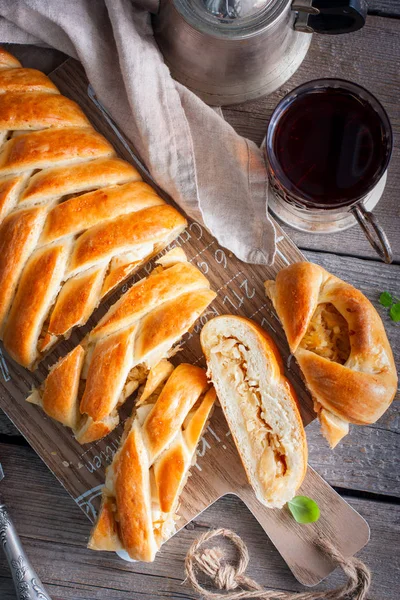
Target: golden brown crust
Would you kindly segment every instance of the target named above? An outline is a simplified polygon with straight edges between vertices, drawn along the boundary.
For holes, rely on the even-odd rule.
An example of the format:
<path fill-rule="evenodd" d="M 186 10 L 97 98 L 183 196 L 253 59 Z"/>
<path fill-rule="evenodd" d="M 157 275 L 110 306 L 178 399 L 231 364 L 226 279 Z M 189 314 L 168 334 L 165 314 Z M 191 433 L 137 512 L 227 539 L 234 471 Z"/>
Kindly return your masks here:
<path fill-rule="evenodd" d="M 194 291 L 209 287 L 209 282 L 201 272 L 194 266 L 186 262 L 180 262 L 170 267 L 151 274 L 151 280 L 145 279 L 139 281 L 131 287 L 97 324 L 91 334 L 92 339 L 112 333 L 115 329 L 130 321 L 134 317 L 139 319 L 151 310 L 168 301 L 174 299 L 184 292 Z"/>
<path fill-rule="evenodd" d="M 85 413 L 95 421 L 100 421 L 107 417 L 116 407 L 128 374 L 133 365 L 133 346 L 136 329 L 136 324 L 98 342 L 93 352 L 87 376 L 85 389 L 80 406 L 81 413 Z"/>
<path fill-rule="evenodd" d="M 21 135 L 6 142 L 3 147 L 0 156 L 0 176 L 37 168 L 44 169 L 62 163 L 73 164 L 85 159 L 112 156 L 114 152 L 112 146 L 99 134 L 90 128 L 76 128 L 72 127 L 64 129 L 53 129 L 38 131 Z"/>
<path fill-rule="evenodd" d="M 332 362 L 305 350 L 299 349 L 295 355 L 301 368 L 311 394 L 320 404 L 338 416 L 352 423 L 360 425 L 374 423 L 384 414 L 394 397 L 397 390 L 397 379 L 394 373 L 386 369 L 377 373 L 355 371 L 345 366 Z"/>
<path fill-rule="evenodd" d="M 161 456 L 154 469 L 155 480 L 157 485 L 160 508 L 161 512 L 170 512 L 177 501 L 179 491 L 179 486 L 184 476 L 185 471 L 187 467 L 187 454 L 182 444 L 181 439 L 177 438 L 175 442 L 170 448 L 168 452 Z"/>
<path fill-rule="evenodd" d="M 114 510 L 115 504 L 113 500 L 104 494 L 102 501 L 102 503 L 97 521 L 92 531 L 88 545 L 88 549 L 97 550 L 115 551 L 122 550 L 122 545 L 118 533 L 118 529 Z"/>
<path fill-rule="evenodd" d="M 143 425 L 143 434 L 146 441 L 146 447 L 153 462 L 158 457 L 162 449 L 171 442 L 172 438 L 183 422 L 185 417 L 198 398 L 204 393 L 209 386 L 206 375 L 203 369 L 187 364 L 181 364 L 173 371 L 154 406 Z M 190 388 L 186 383 L 190 379 Z"/>
<path fill-rule="evenodd" d="M 18 199 L 19 193 L 22 188 L 24 181 L 24 176 L 12 176 L 4 178 L 0 181 L 0 224 L 1 224 L 5 216 L 9 213 L 16 203 Z"/>
<path fill-rule="evenodd" d="M 281 270 L 277 275 L 276 282 L 270 281 L 265 282 L 266 290 L 276 309 L 285 331 L 290 349 L 294 353 L 306 332 L 311 317 L 314 312 L 318 300 L 319 290 L 323 280 L 321 268 L 311 263 L 301 262 Z"/>
<path fill-rule="evenodd" d="M 135 343 L 135 356 L 137 360 L 142 360 L 160 345 L 164 342 L 168 341 L 171 345 L 180 338 L 183 330 L 187 331 L 208 306 L 216 297 L 216 293 L 209 289 L 205 290 L 199 290 L 196 294 L 191 293 L 183 294 L 174 301 L 169 301 L 155 310 L 142 320 L 141 327 Z"/>
<path fill-rule="evenodd" d="M 154 561 L 156 546 L 153 537 L 153 528 L 151 514 L 151 507 L 150 484 L 148 479 L 149 467 L 146 449 L 137 427 L 134 427 L 125 441 L 123 451 L 117 455 L 114 464 L 116 501 L 118 508 L 119 528 L 122 544 L 132 559 L 146 561 Z"/>
<path fill-rule="evenodd" d="M 88 443 L 104 436 L 115 428 L 119 420 L 117 409 L 145 380 L 150 369 L 149 385 L 145 390 L 147 395 L 154 393 L 154 385 L 158 386 L 170 373 L 169 364 L 164 360 L 173 346 L 192 325 L 215 296 L 209 288 L 209 283 L 195 267 L 180 262 L 167 268 L 157 267 L 155 273 L 140 281 L 108 311 L 98 326 L 81 342 L 85 352 L 85 360 L 80 373 L 81 396 L 80 405 L 81 418 L 74 428 L 77 440 L 81 443 Z M 42 329 L 47 332 L 40 342 L 45 346 L 51 344 L 54 338 L 61 330 L 71 326 L 81 315 L 91 291 L 92 284 L 98 287 L 102 274 L 93 270 L 91 274 L 93 281 L 86 276 L 88 272 L 81 276 L 82 290 L 76 285 L 78 278 L 70 287 L 66 284 L 58 298 L 48 323 Z M 69 320 L 62 317 L 69 302 L 73 303 L 73 296 L 76 303 Z M 49 245 L 36 253 L 46 255 L 54 252 L 58 246 Z M 38 260 L 38 265 L 33 265 L 27 272 L 32 271 L 32 280 L 37 276 L 36 269 L 45 267 Z M 190 403 L 198 387 L 194 382 L 193 389 L 182 402 Z M 22 295 L 26 299 L 26 288 L 24 271 L 20 286 Z M 205 386 L 204 374 L 199 369 L 199 374 Z M 42 295 L 50 293 L 47 288 L 42 290 Z M 75 396 L 70 402 L 79 403 Z M 34 307 L 31 319 L 37 314 Z M 41 391 L 37 390 L 39 397 L 39 406 Z M 44 280 L 43 276 L 37 285 Z"/>
<path fill-rule="evenodd" d="M 333 449 L 341 440 L 344 437 L 349 433 L 349 423 L 328 410 L 321 408 L 318 414 L 322 433 L 329 442 Z"/>
<path fill-rule="evenodd" d="M 20 93 L 33 92 L 39 92 L 44 93 L 59 94 L 58 90 L 48 77 L 38 70 L 26 68 L 12 68 L 8 69 L 0 70 L 0 94 L 22 92 Z"/>
<path fill-rule="evenodd" d="M 119 286 L 148 260 L 166 247 L 186 227 L 186 220 L 172 207 L 167 205 L 141 178 L 137 170 L 126 162 L 115 157 L 114 149 L 92 126 L 77 104 L 62 95 L 50 80 L 38 71 L 21 68 L 20 63 L 6 52 L 0 51 L 0 243 L 6 246 L 0 258 L 0 336 L 7 313 L 11 310 L 12 316 L 6 328 L 5 347 L 16 360 L 31 370 L 62 336 L 69 336 L 72 328 L 84 324 L 101 301 Z M 33 257 L 41 247 L 49 258 L 61 244 L 65 251 L 65 260 L 51 271 L 50 264 L 44 264 L 43 281 L 29 290 L 25 282 L 32 279 Z M 17 302 L 21 313 L 16 317 L 13 301 Z M 14 337 L 10 329 L 14 322 L 18 327 Z M 33 309 L 25 310 L 30 304 L 38 314 L 33 315 Z M 88 427 L 81 436 L 90 436 Z M 40 279 L 41 275 L 37 267 L 35 274 Z M 32 293 L 38 294 L 31 303 Z M 92 431 L 101 427 L 93 424 Z"/>
<path fill-rule="evenodd" d="M 76 431 L 75 438 L 81 444 L 89 444 L 103 438 L 116 428 L 119 423 L 119 417 L 117 414 L 106 418 L 104 421 L 94 422 L 91 418 L 86 419 Z"/>
<path fill-rule="evenodd" d="M 154 206 L 135 213 L 120 216 L 113 220 L 96 225 L 81 235 L 75 244 L 70 260 L 69 275 L 77 272 L 84 267 L 89 268 L 93 263 L 110 258 L 119 252 L 134 250 L 150 240 L 154 244 L 164 239 L 173 233 L 178 234 L 186 226 L 186 220 L 171 206 L 165 204 L 160 206 Z M 143 258 L 138 254 L 137 258 Z"/>
<path fill-rule="evenodd" d="M 3 333 L 3 341 L 8 353 L 23 366 L 29 367 L 33 365 L 37 355 L 37 340 L 47 313 L 58 290 L 66 261 L 68 248 L 63 245 L 58 245 L 36 251 L 30 258 L 23 272 Z"/>
<path fill-rule="evenodd" d="M 21 67 L 21 64 L 16 58 L 1 47 L 0 48 L 0 69 L 9 69 Z"/>
<path fill-rule="evenodd" d="M 36 244 L 45 215 L 45 211 L 41 208 L 35 208 L 35 210 L 26 211 L 24 210 L 12 213 L 4 220 L 0 227 L 0 329 L 7 314 L 12 301 L 21 272 L 28 258 Z"/>
<path fill-rule="evenodd" d="M 30 178 L 28 186 L 20 198 L 20 203 L 27 203 L 42 202 L 54 198 L 62 197 L 69 194 L 88 191 L 94 188 L 102 188 L 106 186 L 113 186 L 126 183 L 130 181 L 140 181 L 141 177 L 134 167 L 122 159 L 114 158 L 102 158 L 69 166 L 55 167 L 41 171 Z"/>
<path fill-rule="evenodd" d="M 115 260 L 120 261 L 120 259 L 114 257 L 110 262 L 108 271 L 103 281 L 100 295 L 100 299 L 107 297 L 123 282 L 127 280 L 132 275 L 143 265 L 144 260 L 135 260 L 132 262 L 128 262 L 119 266 L 114 266 L 113 263 Z"/>
<path fill-rule="evenodd" d="M 272 301 L 284 328 L 290 347 L 301 367 L 307 385 L 313 396 L 317 413 L 323 408 L 345 421 L 358 424 L 374 423 L 385 411 L 390 404 L 395 394 L 397 386 L 397 376 L 392 352 L 381 320 L 376 310 L 367 298 L 358 290 L 349 284 L 332 275 L 317 265 L 310 263 L 297 263 L 282 270 L 278 275 L 275 282 L 266 282 L 266 290 Z M 320 304 L 331 306 L 338 312 L 347 324 L 344 335 L 348 338 L 350 352 L 342 364 L 321 355 L 307 347 L 302 347 L 301 342 L 309 327 L 312 317 Z M 324 414 L 324 430 L 332 446 L 337 443 L 341 428 L 331 424 L 331 437 L 329 415 Z"/>
<path fill-rule="evenodd" d="M 84 355 L 84 349 L 79 345 L 55 365 L 50 372 L 45 382 L 42 398 L 42 406 L 47 415 L 71 428 L 76 428 L 79 416 L 77 408 L 77 401 L 80 375 L 83 363 Z"/>
<path fill-rule="evenodd" d="M 120 547 L 127 551 L 134 560 L 152 561 L 161 544 L 173 534 L 180 494 L 185 484 L 190 466 L 195 456 L 196 447 L 208 420 L 215 398 L 215 392 L 210 388 L 204 371 L 196 366 L 181 364 L 174 370 L 161 390 L 153 391 L 127 423 L 126 430 L 114 459 L 107 471 L 106 484 L 103 490 L 102 510 L 89 540 L 89 548 L 97 550 L 113 550 Z M 160 371 L 165 374 L 165 365 Z"/>
<path fill-rule="evenodd" d="M 32 91 L 28 93 L 9 92 L 4 94 L 0 94 L 0 130 L 35 130 L 44 129 L 50 127 L 60 128 L 69 127 L 89 127 L 89 122 L 76 103 L 58 93 L 52 94 Z"/>
<path fill-rule="evenodd" d="M 130 182 L 122 185 L 101 189 L 72 198 L 54 207 L 49 213 L 39 243 L 45 245 L 68 235 L 74 235 L 101 223 L 105 226 L 111 226 L 110 220 L 122 215 L 130 214 L 133 221 L 136 219 L 135 212 L 154 206 L 164 204 L 164 202 L 149 185 L 143 182 Z M 131 241 L 136 242 L 127 235 L 124 241 Z M 144 232 L 147 233 L 145 226 Z"/>
<path fill-rule="evenodd" d="M 185 428 L 183 434 L 186 444 L 190 451 L 190 452 L 194 452 L 195 449 L 203 431 L 206 423 L 210 415 L 210 413 L 217 398 L 214 387 L 211 387 L 204 396 L 203 400 L 188 424 Z"/>
<path fill-rule="evenodd" d="M 136 403 L 136 406 L 138 406 L 147 400 L 156 390 L 171 374 L 174 369 L 173 365 L 166 359 L 162 359 L 156 366 L 151 369 L 147 377 L 145 384 L 141 390 Z"/>
<path fill-rule="evenodd" d="M 98 304 L 99 295 L 105 271 L 105 265 L 102 265 L 98 268 L 84 272 L 81 276 L 68 280 L 63 286 L 57 298 L 57 301 L 51 315 L 47 330 L 50 335 L 58 336 L 67 334 L 73 326 L 85 324 L 88 319 Z"/>

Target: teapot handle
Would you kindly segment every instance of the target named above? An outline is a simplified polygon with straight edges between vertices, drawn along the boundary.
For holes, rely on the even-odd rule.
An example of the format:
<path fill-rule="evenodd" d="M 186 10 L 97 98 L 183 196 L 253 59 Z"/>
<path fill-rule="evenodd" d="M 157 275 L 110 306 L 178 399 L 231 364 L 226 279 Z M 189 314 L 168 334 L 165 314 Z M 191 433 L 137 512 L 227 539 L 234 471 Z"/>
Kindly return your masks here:
<path fill-rule="evenodd" d="M 308 33 L 335 34 L 349 33 L 362 28 L 366 22 L 367 12 L 367 5 L 366 0 L 293 0 L 292 9 L 299 12 L 294 27 L 296 30 Z"/>

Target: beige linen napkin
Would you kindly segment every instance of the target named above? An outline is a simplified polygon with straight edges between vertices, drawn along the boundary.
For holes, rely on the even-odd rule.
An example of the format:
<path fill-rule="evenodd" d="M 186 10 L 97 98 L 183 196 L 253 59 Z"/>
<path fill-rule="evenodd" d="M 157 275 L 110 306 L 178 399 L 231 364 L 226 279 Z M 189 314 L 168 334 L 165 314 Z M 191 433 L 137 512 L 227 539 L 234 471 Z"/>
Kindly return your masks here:
<path fill-rule="evenodd" d="M 131 139 L 157 183 L 172 196 L 191 217 L 204 223 L 221 244 L 247 262 L 269 264 L 273 261 L 275 252 L 275 231 L 267 213 L 267 181 L 265 165 L 260 149 L 252 142 L 236 134 L 232 127 L 214 110 L 206 105 L 186 88 L 172 79 L 154 40 L 149 14 L 130 0 L 0 0 L 0 43 L 34 43 L 52 46 L 81 61 L 97 96 L 126 136 Z"/>

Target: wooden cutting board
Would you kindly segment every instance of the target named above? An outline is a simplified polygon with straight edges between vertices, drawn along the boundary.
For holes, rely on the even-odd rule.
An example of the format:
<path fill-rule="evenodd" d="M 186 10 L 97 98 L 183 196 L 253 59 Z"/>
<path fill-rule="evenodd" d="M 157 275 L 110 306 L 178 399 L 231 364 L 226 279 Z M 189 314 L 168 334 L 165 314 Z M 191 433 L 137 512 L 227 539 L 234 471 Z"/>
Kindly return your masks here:
<path fill-rule="evenodd" d="M 318 534 L 329 540 L 346 556 L 353 555 L 369 541 L 369 528 L 364 519 L 355 511 L 310 467 L 299 493 L 312 497 L 320 505 L 321 517 L 317 524 L 297 525 L 287 508 L 280 510 L 265 509 L 257 500 L 247 481 L 239 458 L 221 410 L 217 408 L 199 446 L 197 463 L 183 493 L 179 524 L 181 528 L 222 496 L 229 493 L 237 494 L 246 504 L 277 548 L 297 579 L 306 586 L 315 585 L 334 569 L 335 565 L 318 551 L 313 543 Z M 25 401 L 32 387 L 43 381 L 50 365 L 75 346 L 128 286 L 151 271 L 150 263 L 95 313 L 88 324 L 68 340 L 59 345 L 34 373 L 26 371 L 0 350 L 0 405 L 89 518 L 94 520 L 98 508 L 107 465 L 111 462 L 122 432 L 123 423 L 106 438 L 91 445 L 81 446 L 75 441 L 70 431 L 47 417 L 43 411 Z M 220 245 L 199 223 L 189 220 L 189 226 L 170 247 L 181 246 L 191 261 L 207 276 L 218 297 L 183 341 L 182 349 L 173 362 L 187 362 L 205 366 L 199 343 L 199 331 L 206 321 L 220 314 L 230 313 L 251 317 L 273 335 L 284 357 L 289 358 L 289 351 L 279 322 L 264 294 L 263 281 L 274 277 L 283 266 L 306 259 L 278 226 L 278 255 L 273 266 L 267 267 L 244 264 Z M 80 104 L 95 126 L 114 146 L 120 156 L 135 164 L 145 180 L 152 184 L 167 201 L 172 202 L 155 184 L 136 156 L 134 148 L 125 141 L 92 94 L 81 66 L 71 58 L 54 72 L 51 78 L 63 93 Z M 287 374 L 298 392 L 303 420 L 306 425 L 314 418 L 311 402 L 294 361 L 288 361 Z M 123 408 L 123 418 L 130 413 L 133 403 L 128 401 Z M 232 526 L 230 522 L 220 526 Z"/>

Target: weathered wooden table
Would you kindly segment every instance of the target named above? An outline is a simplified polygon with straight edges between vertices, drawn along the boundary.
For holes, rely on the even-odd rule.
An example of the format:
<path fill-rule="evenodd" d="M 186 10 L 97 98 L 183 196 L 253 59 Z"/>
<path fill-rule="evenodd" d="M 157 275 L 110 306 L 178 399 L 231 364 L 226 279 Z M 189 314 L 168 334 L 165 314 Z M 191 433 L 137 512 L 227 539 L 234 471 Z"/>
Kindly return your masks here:
<path fill-rule="evenodd" d="M 91 524 L 6 417 L 0 414 L 0 459 L 8 476 L 1 490 L 11 511 L 25 547 L 54 600 L 128 600 L 163 598 L 197 598 L 189 588 L 183 585 L 183 559 L 190 544 L 197 535 L 209 528 L 222 526 L 232 528 L 247 542 L 251 556 L 249 574 L 261 584 L 281 590 L 301 590 L 276 550 L 254 518 L 236 497 L 224 497 L 171 540 L 152 565 L 128 565 L 113 555 L 93 553 L 85 548 Z M 308 79 L 325 76 L 342 76 L 364 85 L 382 101 L 391 118 L 395 136 L 395 147 L 385 193 L 376 211 L 392 243 L 394 263 L 388 267 L 380 262 L 357 227 L 340 234 L 325 236 L 313 236 L 286 229 L 293 239 L 309 258 L 359 287 L 377 307 L 384 321 L 398 364 L 400 355 L 400 326 L 393 323 L 378 302 L 380 292 L 386 290 L 400 296 L 400 154 L 399 150 L 400 120 L 399 96 L 400 88 L 400 0 L 370 0 L 370 15 L 364 29 L 353 35 L 314 37 L 308 56 L 299 70 L 285 86 L 270 97 L 224 110 L 225 117 L 239 132 L 260 144 L 273 107 L 288 90 Z M 368 520 L 371 528 L 371 541 L 359 555 L 373 570 L 373 583 L 370 598 L 376 600 L 398 600 L 400 579 L 400 480 L 399 405 L 397 400 L 377 424 L 367 427 L 353 427 L 351 433 L 335 451 L 331 452 L 321 437 L 315 421 L 307 429 L 311 465 Z M 54 50 L 15 45 L 9 49 L 26 65 L 50 72 L 66 58 Z M 5 559 L 0 554 L 0 600 L 10 600 L 16 597 Z M 336 571 L 321 586 L 334 586 L 341 577 Z"/>

